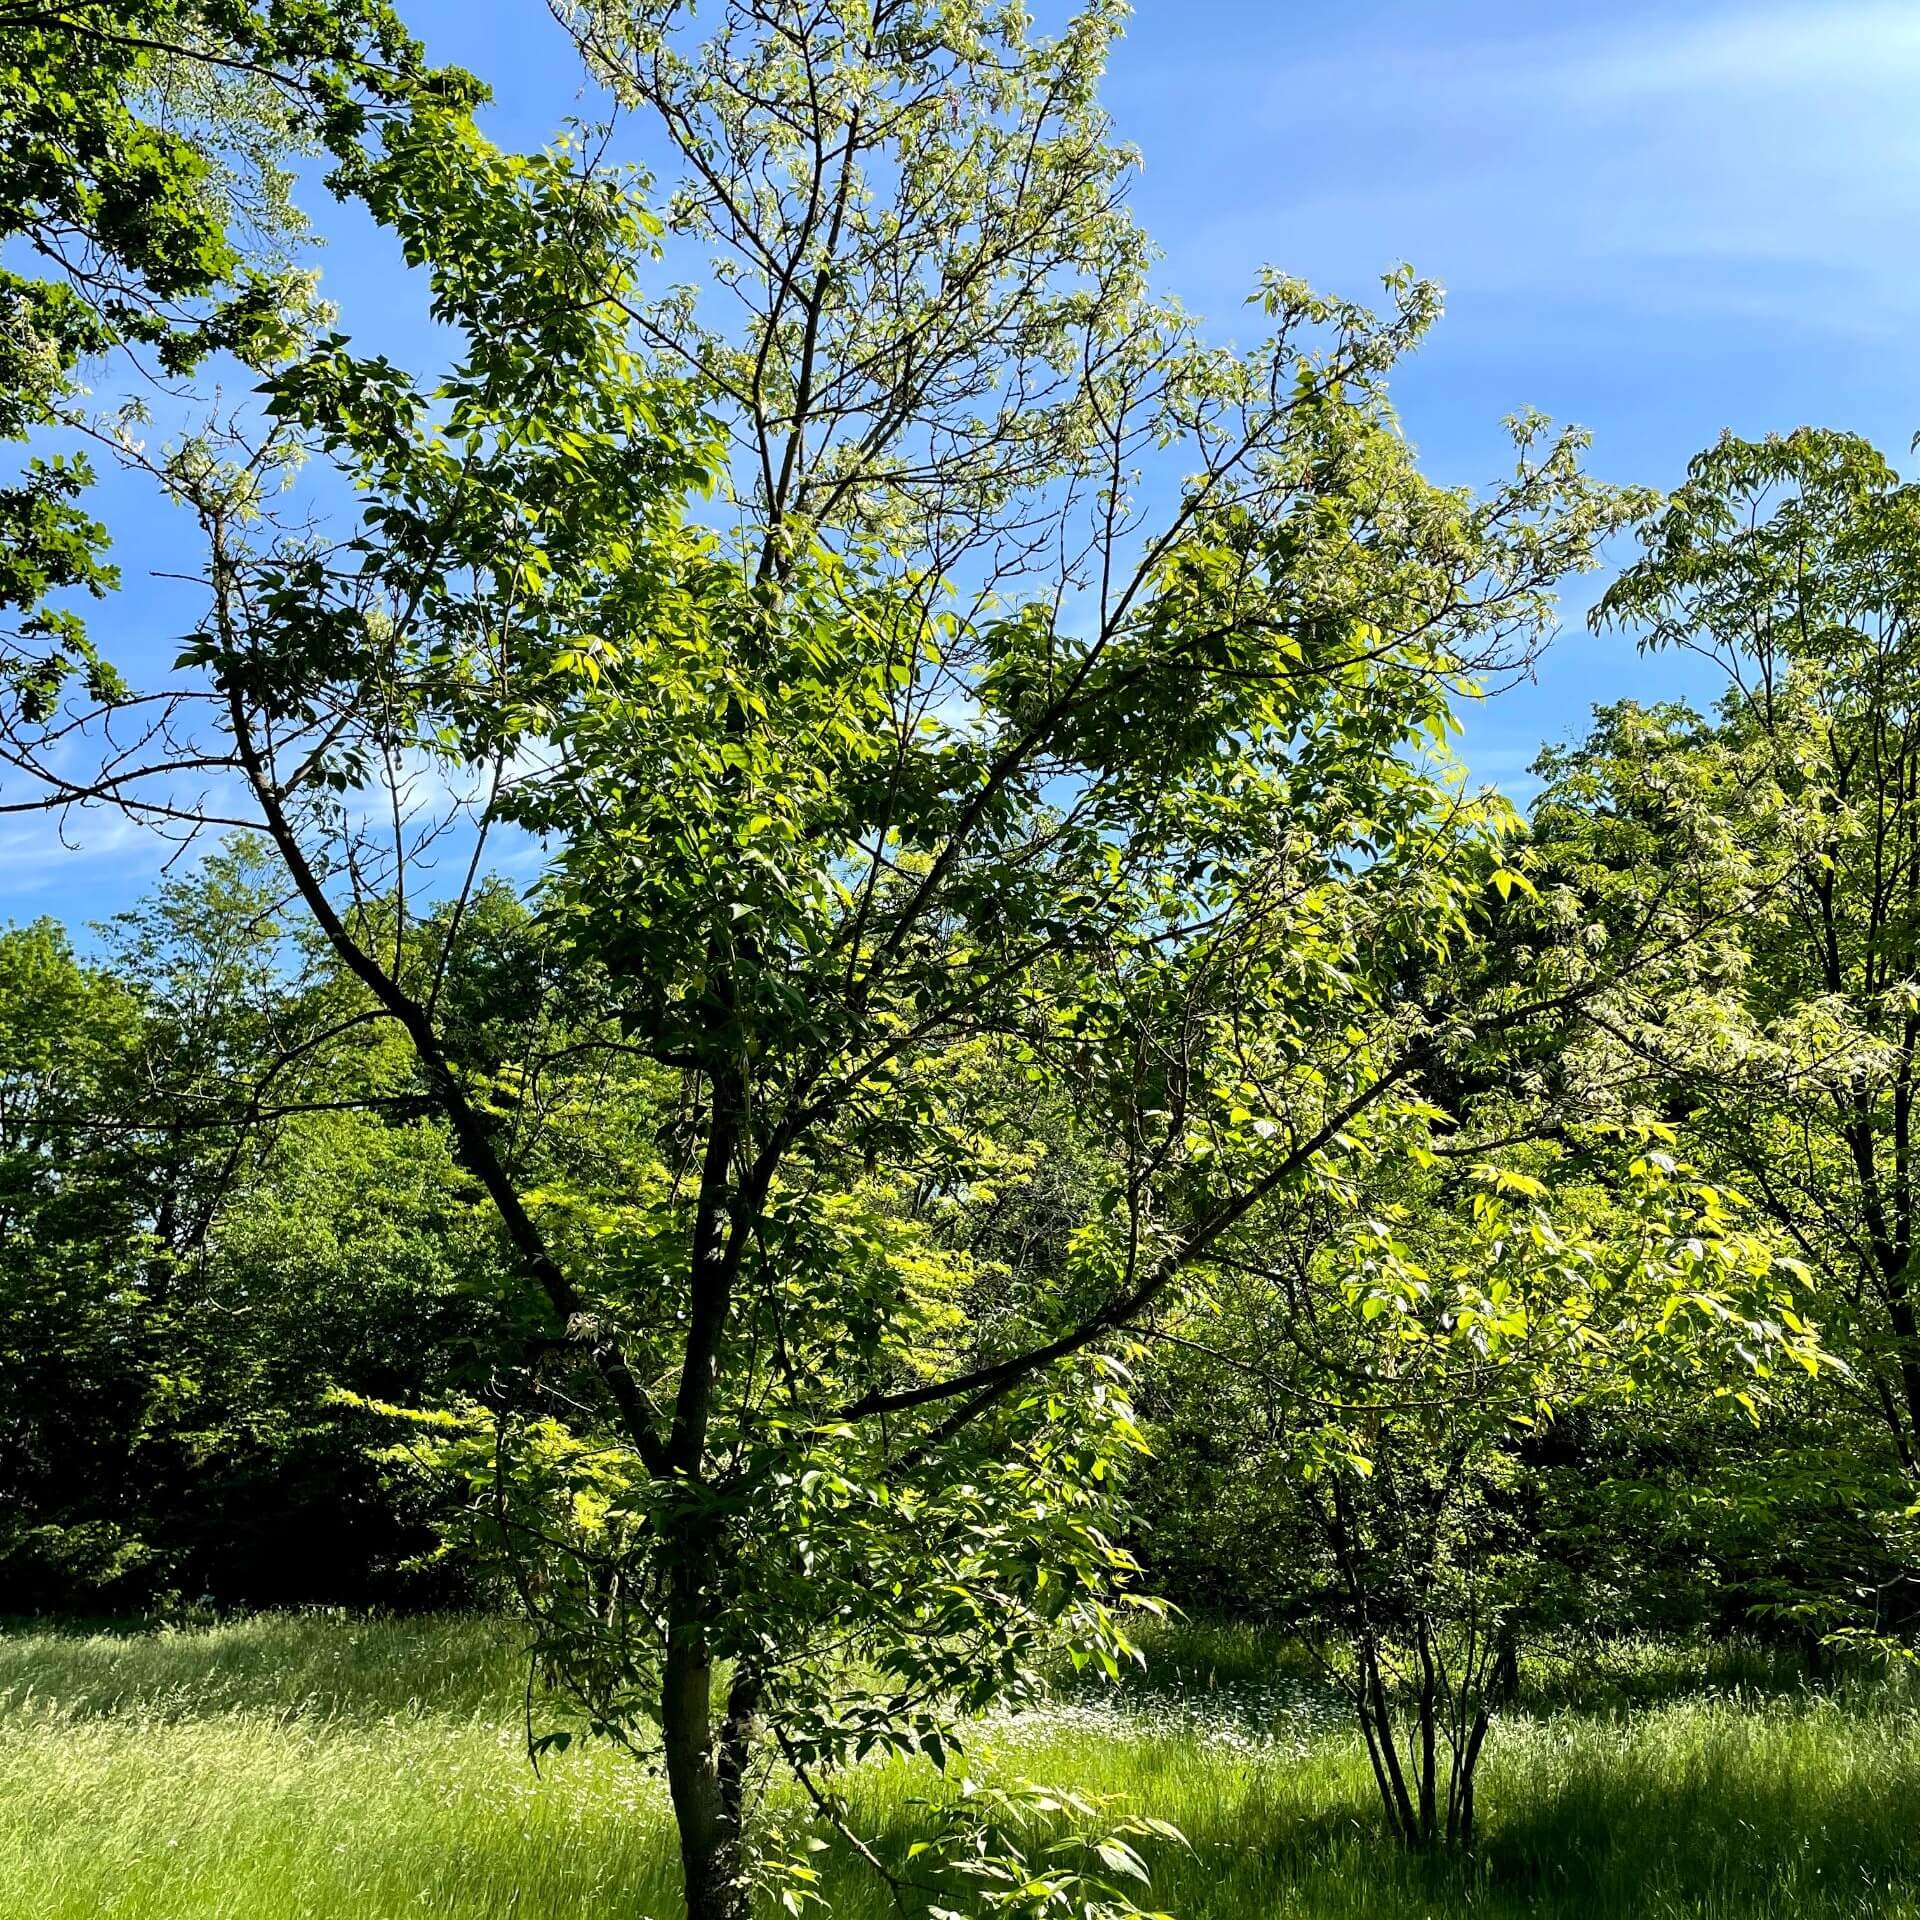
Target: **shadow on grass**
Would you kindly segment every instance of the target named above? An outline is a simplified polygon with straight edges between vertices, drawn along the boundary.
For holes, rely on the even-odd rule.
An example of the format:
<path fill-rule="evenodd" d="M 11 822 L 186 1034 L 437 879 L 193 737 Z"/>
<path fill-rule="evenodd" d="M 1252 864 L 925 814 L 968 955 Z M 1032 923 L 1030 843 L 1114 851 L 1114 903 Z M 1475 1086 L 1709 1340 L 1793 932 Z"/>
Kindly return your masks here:
<path fill-rule="evenodd" d="M 1802 1690 L 1770 1700 L 1723 1691 L 1645 1708 L 1628 1718 L 1593 1712 L 1517 1715 L 1502 1724 L 1483 1777 L 1481 1842 L 1470 1859 L 1408 1857 L 1387 1842 L 1363 1754 L 1351 1739 L 1244 1763 L 1143 1745 L 1131 1760 L 1113 1745 L 1061 1746 L 1042 1757 L 1037 1777 L 1121 1796 L 1180 1825 L 1193 1850 L 1154 1849 L 1151 1904 L 1188 1920 L 1522 1920 L 1889 1920 L 1920 1915 L 1920 1713 L 1883 1690 L 1874 1703 Z M 831 1877 L 832 1912 L 861 1920 L 889 1910 L 879 1886 L 843 1857 Z M 872 1799 L 867 1827 L 901 1858 L 912 1824 L 906 1797 Z"/>
<path fill-rule="evenodd" d="M 1912 1688 L 1864 1672 L 1811 1686 L 1803 1669 L 1763 1648 L 1617 1642 L 1601 1658 L 1568 1649 L 1528 1666 L 1525 1709 L 1500 1721 L 1481 1782 L 1482 1841 L 1471 1861 L 1407 1859 L 1385 1841 L 1363 1752 L 1345 1724 L 1296 1743 L 1221 1745 L 1214 1721 L 1236 1713 L 1270 1728 L 1315 1671 L 1299 1647 L 1258 1629 L 1177 1623 L 1156 1633 L 1147 1672 L 1126 1682 L 1127 1715 L 1070 1714 L 1001 1764 L 1173 1819 L 1193 1849 L 1156 1848 L 1150 1903 L 1190 1920 L 1861 1920 L 1920 1916 L 1920 1715 Z M 276 1868 L 316 1915 L 394 1913 L 424 1889 L 458 1889 L 460 1914 L 546 1917 L 612 1909 L 674 1919 L 672 1838 L 659 1797 L 603 1756 L 583 1754 L 536 1783 L 492 1731 L 514 1723 L 525 1673 L 511 1628 L 473 1619 L 303 1622 L 268 1618 L 201 1632 L 31 1632 L 0 1637 L 0 1704 L 30 1696 L 90 1721 L 126 1715 L 126 1745 L 111 1752 L 117 1791 L 170 1742 L 231 1740 L 258 1764 L 258 1715 L 339 1721 L 348 1732 L 294 1748 L 279 1799 L 238 1788 L 226 1815 L 196 1804 L 211 1849 Z M 929 1768 L 876 1768 L 847 1783 L 860 1800 L 860 1825 L 897 1861 L 927 1829 L 925 1801 L 944 1790 Z M 828 1912 L 842 1920 L 897 1913 L 887 1889 L 842 1847 L 828 1858 Z M 337 1821 L 365 1824 L 365 1850 L 313 1842 L 330 1791 Z M 359 1805 L 363 1783 L 385 1781 L 389 1752 L 424 1771 L 394 1775 L 378 1808 Z M 164 1881 L 145 1912 L 184 1911 Z M 73 1742 L 55 1725 L 43 1745 L 56 1758 Z M 128 1831 L 149 1852 L 151 1812 Z M 227 1728 L 165 1729 L 228 1716 Z M 352 1732 L 391 1717 L 399 1731 Z M 431 1719 L 473 1722 L 448 1736 Z"/>

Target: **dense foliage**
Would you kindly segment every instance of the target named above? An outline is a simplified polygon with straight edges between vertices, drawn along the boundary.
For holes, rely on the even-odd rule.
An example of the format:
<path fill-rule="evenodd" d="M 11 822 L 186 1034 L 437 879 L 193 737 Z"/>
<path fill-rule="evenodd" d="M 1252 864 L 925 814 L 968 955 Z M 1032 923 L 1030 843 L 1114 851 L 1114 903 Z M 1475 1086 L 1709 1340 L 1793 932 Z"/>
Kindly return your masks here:
<path fill-rule="evenodd" d="M 1264 274 L 1265 341 L 1230 353 L 1156 290 L 1097 89 L 1120 9 L 1096 3 L 1051 40 L 988 0 L 723 6 L 700 40 L 681 6 L 598 0 L 562 11 L 591 74 L 662 131 L 686 172 L 662 210 L 588 138 L 514 156 L 479 131 L 477 82 L 434 69 L 381 8 L 176 6 L 41 13 L 0 65 L 0 215 L 39 275 L 9 273 L 5 435 L 36 450 L 1 504 L 5 807 L 121 810 L 195 858 L 89 946 L 45 923 L 0 938 L 0 1567 L 17 1608 L 468 1597 L 519 1611 L 543 1692 L 535 1753 L 593 1734 L 665 1773 L 694 1920 L 814 1901 L 820 1828 L 898 1881 L 855 1829 L 847 1781 L 876 1752 L 961 1767 L 978 1713 L 1028 1701 L 1060 1660 L 1117 1672 L 1157 1594 L 1298 1628 L 1354 1707 L 1390 1831 L 1409 1848 L 1472 1843 L 1477 1767 L 1522 1640 L 1548 1625 L 1711 1624 L 1897 1638 L 1920 1403 L 1911 1267 L 1919 813 L 1909 497 L 1871 451 L 1835 435 L 1713 450 L 1669 503 L 1590 480 L 1578 436 L 1519 419 L 1512 475 L 1478 496 L 1424 479 L 1388 405 L 1388 376 L 1437 315 L 1436 290 L 1396 271 L 1382 316 Z M 1524 821 L 1451 760 L 1457 706 L 1536 658 L 1561 579 L 1635 519 L 1647 546 L 1602 615 L 1726 664 L 1721 718 L 1609 709 Z M 998 1782 L 929 1819 L 920 1891 L 1015 1914 L 1130 1912 L 1150 1816 Z M 116 585 L 84 501 L 91 444 L 179 513 L 199 601 L 170 676 L 109 659 L 78 610 Z M 289 167 L 319 151 L 331 186 L 410 265 L 449 362 L 435 374 L 364 352 L 299 271 Z M 136 435 L 146 351 L 201 415 L 159 452 Z M 667 242 L 713 255 L 712 298 L 662 284 Z M 93 408 L 82 362 L 126 389 Z"/>
<path fill-rule="evenodd" d="M 302 954 L 260 886 L 258 851 L 244 848 L 163 889 L 148 907 L 108 928 L 100 957 L 86 964 L 46 921 L 0 935 L 6 1292 L 5 1524 L 0 1547 L 10 1608 L 101 1612 L 184 1604 L 415 1603 L 470 1594 L 471 1580 L 430 1566 L 443 1513 L 383 1472 L 333 1397 L 347 1391 L 406 1400 L 486 1377 L 502 1348 L 499 1308 L 488 1298 L 491 1234 L 389 1040 L 364 1022 L 342 1026 L 340 983 Z"/>

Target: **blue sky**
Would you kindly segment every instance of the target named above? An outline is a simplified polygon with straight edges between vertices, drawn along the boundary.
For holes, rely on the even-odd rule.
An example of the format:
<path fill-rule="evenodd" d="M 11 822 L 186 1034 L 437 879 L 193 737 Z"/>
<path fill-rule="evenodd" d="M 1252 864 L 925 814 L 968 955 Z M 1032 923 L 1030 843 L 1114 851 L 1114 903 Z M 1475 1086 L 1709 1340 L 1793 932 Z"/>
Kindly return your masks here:
<path fill-rule="evenodd" d="M 1722 5 L 1636 0 L 1140 0 L 1106 92 L 1120 135 L 1143 150 L 1134 205 L 1165 254 L 1164 283 L 1227 336 L 1252 329 L 1241 302 L 1266 262 L 1341 294 L 1369 297 L 1383 269 L 1403 258 L 1447 287 L 1447 318 L 1394 385 L 1406 427 L 1435 479 L 1481 483 L 1500 470 L 1503 415 L 1528 406 L 1593 430 L 1593 467 L 1607 478 L 1667 486 L 1723 427 L 1748 435 L 1813 423 L 1862 431 L 1901 461 L 1920 420 L 1920 263 L 1920 6 L 1911 1 Z M 1525 797 L 1524 769 L 1541 741 L 1576 733 L 1594 701 L 1696 690 L 1697 675 L 1580 627 L 1593 579 L 1569 583 L 1566 630 L 1527 685 L 1470 714 L 1465 753 L 1475 773 Z M 403 0 L 403 11 L 437 56 L 471 67 L 496 88 L 489 128 L 503 142 L 537 144 L 568 114 L 592 114 L 569 49 L 538 0 Z M 155 855 L 134 836 L 104 823 L 79 830 L 74 851 L 25 826 L 0 831 L 0 920 L 52 911 L 77 922 L 124 905 L 153 870 Z M 318 209 L 324 279 L 350 330 L 401 352 L 423 341 L 413 301 L 385 248 Z M 148 510 L 117 520 L 129 582 L 125 619 L 166 628 L 167 597 L 141 577 L 165 562 L 170 530 Z"/>

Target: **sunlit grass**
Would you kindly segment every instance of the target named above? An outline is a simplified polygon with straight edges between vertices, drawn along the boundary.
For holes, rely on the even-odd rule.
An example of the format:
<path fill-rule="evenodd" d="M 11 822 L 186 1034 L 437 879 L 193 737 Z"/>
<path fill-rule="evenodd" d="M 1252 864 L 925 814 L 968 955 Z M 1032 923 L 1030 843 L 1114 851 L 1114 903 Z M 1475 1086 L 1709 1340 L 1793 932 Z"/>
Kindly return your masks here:
<path fill-rule="evenodd" d="M 1454 1920 L 1454 1916 L 1920 1918 L 1920 1718 L 1906 1688 L 1865 1677 L 1815 1691 L 1778 1658 L 1644 1646 L 1538 1664 L 1527 1676 L 1536 1708 L 1503 1721 L 1483 1776 L 1483 1847 L 1468 1868 L 1399 1860 L 1381 1842 L 1364 1757 L 1297 1655 L 1246 1631 L 1183 1629 L 1156 1647 L 1155 1677 L 1113 1696 L 1076 1696 L 1051 1718 L 988 1729 L 991 1765 L 1122 1797 L 1183 1827 L 1193 1851 L 1158 1856 L 1154 1898 L 1188 1920 Z M 0 1639 L 0 1913 L 28 1920 L 384 1920 L 384 1916 L 659 1916 L 676 1913 L 672 1842 L 658 1791 L 635 1765 L 600 1747 L 556 1754 L 535 1779 L 524 1756 L 522 1667 L 509 1630 L 491 1623 L 268 1619 L 164 1636 L 13 1634 Z M 923 1767 L 866 1768 L 853 1784 L 861 1822 L 888 1849 L 903 1849 L 939 1780 Z M 833 1913 L 868 1920 L 895 1910 L 861 1865 L 843 1858 L 831 1866 Z"/>

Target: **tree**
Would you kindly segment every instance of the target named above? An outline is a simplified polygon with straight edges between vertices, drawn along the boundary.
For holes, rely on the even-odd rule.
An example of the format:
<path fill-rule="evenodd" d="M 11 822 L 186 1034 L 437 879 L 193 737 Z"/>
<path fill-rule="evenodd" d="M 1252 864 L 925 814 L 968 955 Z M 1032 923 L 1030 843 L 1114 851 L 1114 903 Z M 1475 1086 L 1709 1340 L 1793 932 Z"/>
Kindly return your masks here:
<path fill-rule="evenodd" d="M 1564 1590 L 1576 1569 L 1561 1549 L 1574 1516 L 1549 1471 L 1555 1430 L 1649 1407 L 1695 1409 L 1704 1398 L 1757 1412 L 1778 1371 L 1817 1370 L 1823 1350 L 1795 1309 L 1792 1269 L 1738 1219 L 1737 1201 L 1678 1162 L 1655 1130 L 1574 1129 L 1563 1141 L 1476 1158 L 1488 1120 L 1434 1114 L 1328 1169 L 1319 1192 L 1274 1209 L 1221 1274 L 1211 1306 L 1159 1331 L 1166 1350 L 1149 1403 L 1170 1428 L 1168 1462 L 1178 1462 L 1195 1423 L 1205 1427 L 1212 1471 L 1186 1498 L 1162 1492 L 1164 1556 L 1191 1544 L 1207 1554 L 1223 1511 L 1245 1536 L 1217 1601 L 1275 1612 L 1305 1634 L 1356 1712 L 1390 1834 L 1407 1848 L 1472 1845 L 1478 1763 L 1522 1640 L 1579 1613 Z"/>
<path fill-rule="evenodd" d="M 195 876 L 169 881 L 106 932 L 102 957 L 83 967 L 45 924 L 0 936 L 0 1025 L 6 1034 L 4 1378 L 8 1425 L 0 1459 L 9 1522 L 0 1550 L 16 1606 L 140 1609 L 177 1595 L 229 1604 L 387 1603 L 460 1589 L 408 1567 L 435 1546 L 434 1510 L 411 1489 L 383 1484 L 363 1430 L 330 1403 L 340 1391 L 397 1400 L 481 1387 L 511 1337 L 484 1282 L 497 1256 L 491 1219 L 479 1211 L 414 1080 L 410 1051 L 368 1021 L 364 1002 L 322 952 L 301 951 L 264 888 L 262 852 L 243 846 L 210 856 Z"/>
<path fill-rule="evenodd" d="M 1717 932 L 1642 979 L 1617 1008 L 1617 1028 L 1701 1156 L 1742 1183 L 1821 1279 L 1830 1334 L 1854 1362 L 1895 1454 L 1910 1472 L 1920 1445 L 1920 1347 L 1909 1270 L 1915 1247 L 1915 1043 L 1920 1037 L 1920 786 L 1920 658 L 1911 621 L 1920 600 L 1920 499 L 1863 440 L 1805 429 L 1760 443 L 1725 439 L 1692 462 L 1687 483 L 1641 530 L 1646 554 L 1611 586 L 1595 615 L 1653 647 L 1689 647 L 1726 674 L 1717 722 L 1680 710 L 1609 709 L 1582 748 L 1550 757 L 1539 831 L 1625 916 L 1646 911 L 1657 889 L 1669 919 L 1711 901 Z"/>
<path fill-rule="evenodd" d="M 1482 501 L 1423 482 L 1385 404 L 1383 376 L 1433 316 L 1433 291 L 1396 274 L 1387 321 L 1269 277 L 1270 341 L 1236 356 L 1144 294 L 1144 249 L 1116 204 L 1125 172 L 1092 99 L 1111 11 L 1033 46 L 1011 9 L 896 6 L 733 10 L 706 51 L 683 47 L 675 9 L 592 16 L 589 45 L 661 118 L 692 172 L 676 208 L 748 299 L 743 328 L 720 340 L 687 301 L 642 296 L 655 225 L 629 184 L 572 149 L 510 159 L 483 143 L 458 99 L 417 88 L 339 173 L 420 267 L 463 358 L 430 389 L 331 334 L 287 333 L 254 440 L 205 438 L 146 468 L 203 531 L 208 611 L 173 688 L 143 695 L 157 750 L 75 783 L 54 750 L 91 721 L 23 677 L 12 757 L 66 802 L 109 800 L 174 824 L 254 820 L 339 963 L 397 1030 L 512 1248 L 543 1319 L 523 1398 L 476 1413 L 543 1656 L 600 1730 L 633 1745 L 656 1717 L 696 1920 L 740 1916 L 757 1872 L 797 1900 L 809 1883 L 750 1833 L 756 1767 L 768 1741 L 835 1824 L 834 1769 L 879 1745 L 944 1756 L 986 1696 L 1023 1688 L 1051 1637 L 1112 1663 L 1124 1653 L 1111 1465 L 1137 1442 L 1113 1344 L 1451 1046 L 1446 958 L 1475 935 L 1469 905 L 1508 886 L 1505 809 L 1465 794 L 1429 757 L 1466 682 L 1526 657 L 1554 583 L 1623 509 L 1579 474 L 1577 440 L 1522 423 L 1516 475 Z M 546 840 L 545 947 L 513 1060 L 463 1056 L 451 966 L 488 840 L 505 823 Z M 276 517 L 262 480 L 318 455 L 360 490 L 361 520 L 337 538 Z M 965 1838 L 1031 1909 L 1121 1895 L 1015 1871 L 1004 1825 Z M 985 1191 L 1056 1216 L 1014 1259 L 969 1242 Z M 466 820 L 465 881 L 423 913 L 422 866 Z M 682 499 L 712 479 L 738 531 L 687 524 Z M 218 772 L 247 813 L 185 795 L 182 775 Z M 653 1145 L 602 1123 L 610 1101 L 651 1120 Z M 1080 1183 L 1037 1193 L 1061 1144 Z"/>
<path fill-rule="evenodd" d="M 289 317 L 311 303 L 311 281 L 291 269 L 285 247 L 302 226 L 288 195 L 288 162 L 301 151 L 351 154 L 369 118 L 391 110 L 420 76 L 418 50 L 380 0 L 253 9 L 223 0 L 139 0 L 132 4 L 9 2 L 0 12 L 0 241 L 16 245 L 19 263 L 0 272 L 0 439 L 21 443 L 40 430 L 63 427 L 68 445 L 30 458 L 17 484 L 0 489 L 0 614 L 20 614 L 9 664 L 12 686 L 27 711 L 44 714 L 69 671 L 86 669 L 98 696 L 117 691 L 111 670 L 91 647 L 74 595 L 102 596 L 117 584 L 105 530 L 81 504 L 94 476 L 84 442 L 116 443 L 116 423 L 89 416 L 81 372 L 114 352 L 140 354 L 161 377 L 179 380 L 219 353 L 258 367 L 287 344 Z"/>
<path fill-rule="evenodd" d="M 28 1604 L 65 1579 L 109 1587 L 139 1561 L 144 1545 L 107 1515 L 69 1504 L 76 1484 L 110 1482 L 115 1436 L 127 1428 L 126 1399 L 142 1405 L 146 1392 L 114 1358 L 124 1336 L 114 1302 L 141 1275 L 141 1221 L 126 1140 L 96 1129 L 102 1116 L 122 1107 L 133 1080 L 140 1032 L 139 1002 L 119 983 L 80 966 L 57 928 L 43 922 L 0 935 L 0 1269 L 6 1277 L 0 1367 L 9 1386 L 0 1420 L 0 1473 L 9 1497 L 0 1553 L 10 1589 Z"/>

